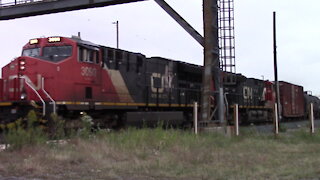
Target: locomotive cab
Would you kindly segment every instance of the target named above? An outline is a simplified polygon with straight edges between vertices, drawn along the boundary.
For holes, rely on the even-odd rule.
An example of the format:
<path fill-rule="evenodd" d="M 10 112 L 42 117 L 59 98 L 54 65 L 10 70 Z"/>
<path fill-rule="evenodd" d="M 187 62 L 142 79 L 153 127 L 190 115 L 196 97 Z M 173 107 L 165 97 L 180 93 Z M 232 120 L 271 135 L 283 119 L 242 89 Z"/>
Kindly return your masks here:
<path fill-rule="evenodd" d="M 76 38 L 54 37 L 50 37 L 48 38 L 42 38 L 32 39 L 23 47 L 21 56 L 15 59 L 4 67 L 2 69 L 2 83 L 1 100 L 20 103 L 25 102 L 27 104 L 31 102 L 38 102 L 39 105 L 48 106 L 51 104 L 55 105 L 57 101 L 74 101 L 77 99 L 92 99 L 93 94 L 92 86 L 100 83 L 99 80 L 100 55 L 99 46 Z M 82 96 L 81 98 L 77 96 L 79 93 L 79 88 L 85 92 L 80 92 Z M 75 90 L 77 93 L 73 93 Z"/>
<path fill-rule="evenodd" d="M 32 57 L 54 63 L 56 63 L 67 59 L 67 58 L 72 56 L 72 51 L 73 47 L 72 44 L 66 43 L 61 43 L 62 40 L 61 37 L 53 37 L 46 39 L 47 41 L 46 43 L 44 39 L 34 39 L 30 40 L 29 44 L 25 45 L 22 52 L 22 56 Z"/>

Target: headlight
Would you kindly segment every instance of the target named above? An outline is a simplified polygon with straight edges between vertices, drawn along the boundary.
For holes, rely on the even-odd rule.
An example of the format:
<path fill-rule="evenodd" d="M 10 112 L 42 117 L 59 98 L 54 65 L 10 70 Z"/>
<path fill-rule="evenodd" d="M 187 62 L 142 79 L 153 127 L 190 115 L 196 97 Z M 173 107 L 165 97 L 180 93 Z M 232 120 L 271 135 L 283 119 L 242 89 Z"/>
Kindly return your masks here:
<path fill-rule="evenodd" d="M 21 93 L 20 98 L 21 100 L 25 100 L 27 98 L 27 94 L 25 93 Z"/>

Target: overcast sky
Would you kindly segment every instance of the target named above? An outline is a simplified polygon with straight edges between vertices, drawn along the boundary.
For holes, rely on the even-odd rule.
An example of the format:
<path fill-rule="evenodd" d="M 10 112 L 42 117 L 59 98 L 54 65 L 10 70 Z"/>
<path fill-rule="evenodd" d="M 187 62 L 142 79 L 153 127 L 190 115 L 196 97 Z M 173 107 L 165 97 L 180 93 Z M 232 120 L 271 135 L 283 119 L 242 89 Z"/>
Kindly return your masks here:
<path fill-rule="evenodd" d="M 203 48 L 191 37 L 153 1 L 149 1 L 99 8 L 47 15 L 4 21 L 0 21 L 1 42 L 0 47 L 1 51 L 0 62 L 1 67 L 20 55 L 22 46 L 27 43 L 30 39 L 38 37 L 61 36 L 69 37 L 81 32 L 82 39 L 91 41 L 98 44 L 116 47 L 116 26 L 111 23 L 118 20 L 120 24 L 120 48 L 131 51 L 140 52 L 148 56 L 160 56 L 196 64 L 203 64 Z M 310 0 L 306 3 L 299 0 L 235 0 L 236 65 L 238 72 L 250 77 L 273 80 L 273 51 L 272 28 L 272 15 L 273 11 L 277 12 L 279 79 L 304 86 L 306 90 L 311 90 L 315 94 L 320 95 L 320 84 L 317 79 L 320 75 L 320 57 L 319 53 L 320 31 L 320 22 L 317 18 L 320 0 Z M 202 0 L 165 0 L 199 32 L 203 34 Z"/>

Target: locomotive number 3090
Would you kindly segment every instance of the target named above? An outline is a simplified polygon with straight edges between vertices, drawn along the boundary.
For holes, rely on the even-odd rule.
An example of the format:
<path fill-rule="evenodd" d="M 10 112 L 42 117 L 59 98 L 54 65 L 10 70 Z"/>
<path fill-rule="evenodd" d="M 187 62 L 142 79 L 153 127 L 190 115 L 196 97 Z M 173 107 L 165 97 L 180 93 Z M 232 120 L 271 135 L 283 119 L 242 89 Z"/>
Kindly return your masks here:
<path fill-rule="evenodd" d="M 96 68 L 88 67 L 81 67 L 81 75 L 87 77 L 96 77 L 97 75 L 97 70 Z"/>

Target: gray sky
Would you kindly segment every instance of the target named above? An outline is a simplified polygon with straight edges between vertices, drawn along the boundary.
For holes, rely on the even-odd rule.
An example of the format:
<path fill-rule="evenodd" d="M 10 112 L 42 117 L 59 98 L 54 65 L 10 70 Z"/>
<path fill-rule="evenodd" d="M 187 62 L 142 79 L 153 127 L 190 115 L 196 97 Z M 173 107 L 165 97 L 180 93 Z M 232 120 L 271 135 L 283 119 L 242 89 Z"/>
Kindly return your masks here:
<path fill-rule="evenodd" d="M 148 56 L 160 56 L 172 59 L 198 64 L 203 64 L 203 48 L 192 38 L 152 0 L 149 1 L 121 5 L 40 16 L 4 21 L 0 21 L 1 42 L 0 46 L 1 52 L 0 63 L 1 67 L 20 55 L 22 46 L 27 43 L 30 39 L 43 36 L 64 36 L 69 37 L 80 32 L 83 39 L 107 46 L 116 47 L 116 32 L 114 23 L 117 19 L 120 23 L 120 48 L 131 51 L 140 52 Z M 248 77 L 263 78 L 273 80 L 273 53 L 272 30 L 272 12 L 277 11 L 279 79 L 304 86 L 306 90 L 311 90 L 315 94 L 320 94 L 320 86 L 317 81 L 320 76 L 320 59 L 318 43 L 320 39 L 320 23 L 317 18 L 320 0 L 308 0 L 308 3 L 296 0 L 235 0 L 236 61 L 237 73 L 242 73 Z M 202 8 L 202 0 L 165 0 L 196 29 L 203 35 Z"/>

